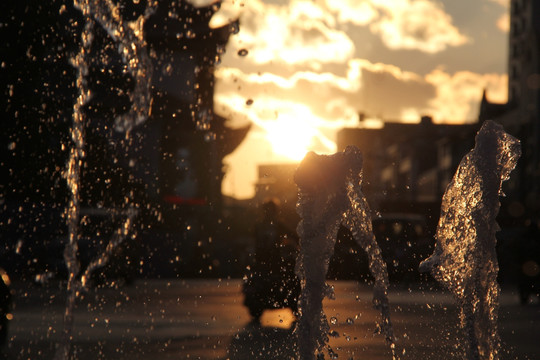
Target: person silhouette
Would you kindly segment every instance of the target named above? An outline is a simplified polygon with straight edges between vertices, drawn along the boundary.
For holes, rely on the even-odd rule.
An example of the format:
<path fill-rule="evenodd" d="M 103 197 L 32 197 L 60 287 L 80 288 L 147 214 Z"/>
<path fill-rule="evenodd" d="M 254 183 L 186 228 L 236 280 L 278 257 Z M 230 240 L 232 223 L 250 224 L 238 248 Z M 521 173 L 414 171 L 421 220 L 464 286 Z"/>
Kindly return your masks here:
<path fill-rule="evenodd" d="M 261 271 L 274 273 L 281 270 L 284 263 L 295 259 L 298 243 L 296 235 L 291 232 L 279 218 L 279 205 L 277 201 L 273 199 L 267 201 L 262 204 L 262 219 L 255 225 L 255 237 L 256 241 L 255 248 L 255 266 Z"/>
<path fill-rule="evenodd" d="M 263 203 L 261 207 L 262 218 L 255 226 L 255 252 L 254 263 L 250 268 L 250 272 L 244 284 L 244 304 L 249 310 L 253 320 L 258 321 L 264 309 L 281 308 L 290 307 L 293 312 L 297 311 L 297 300 L 300 289 L 298 280 L 294 272 L 298 247 L 298 237 L 288 229 L 284 223 L 279 219 L 279 205 L 277 201 L 272 199 Z"/>

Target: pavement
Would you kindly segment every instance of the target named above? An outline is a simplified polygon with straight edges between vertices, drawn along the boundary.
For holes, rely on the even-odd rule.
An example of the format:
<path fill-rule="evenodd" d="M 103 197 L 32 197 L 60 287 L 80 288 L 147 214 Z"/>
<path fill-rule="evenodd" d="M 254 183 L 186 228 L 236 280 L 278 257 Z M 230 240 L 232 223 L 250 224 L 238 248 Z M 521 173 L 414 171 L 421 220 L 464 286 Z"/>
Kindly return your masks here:
<path fill-rule="evenodd" d="M 294 328 L 296 320 L 289 309 L 272 310 L 264 313 L 260 324 L 252 322 L 243 303 L 240 279 L 140 280 L 129 286 L 117 284 L 95 288 L 79 296 L 74 313 L 74 323 L 70 345 L 73 359 L 203 359 L 296 359 L 297 344 Z M 462 360 L 463 339 L 459 330 L 459 310 L 450 295 L 438 289 L 418 286 L 392 287 L 389 296 L 397 348 L 400 359 L 431 359 Z M 10 340 L 3 352 L 5 359 L 52 359 L 61 340 L 66 294 L 63 282 L 52 282 L 44 286 L 32 284 L 14 284 L 15 306 L 9 330 Z M 382 335 L 376 333 L 380 316 L 371 304 L 371 286 L 350 281 L 331 282 L 335 289 L 336 299 L 324 301 L 324 308 L 331 325 L 329 348 L 341 359 L 392 359 L 392 354 Z M 500 300 L 499 320 L 502 343 L 502 360 L 540 360 L 540 306 L 536 304 L 522 306 L 512 288 L 504 289 Z"/>

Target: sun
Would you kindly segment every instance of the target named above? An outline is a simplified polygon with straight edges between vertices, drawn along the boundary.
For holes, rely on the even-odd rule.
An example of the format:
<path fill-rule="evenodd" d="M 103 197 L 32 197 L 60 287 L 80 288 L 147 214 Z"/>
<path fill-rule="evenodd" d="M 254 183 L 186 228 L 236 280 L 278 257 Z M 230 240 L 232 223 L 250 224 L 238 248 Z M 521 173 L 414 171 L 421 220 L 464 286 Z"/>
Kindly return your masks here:
<path fill-rule="evenodd" d="M 291 116 L 282 115 L 275 120 L 267 122 L 265 126 L 267 132 L 266 136 L 272 147 L 272 151 L 277 155 L 280 155 L 294 161 L 301 161 L 310 149 L 313 144 L 317 131 L 309 121 L 304 119 L 298 119 Z"/>

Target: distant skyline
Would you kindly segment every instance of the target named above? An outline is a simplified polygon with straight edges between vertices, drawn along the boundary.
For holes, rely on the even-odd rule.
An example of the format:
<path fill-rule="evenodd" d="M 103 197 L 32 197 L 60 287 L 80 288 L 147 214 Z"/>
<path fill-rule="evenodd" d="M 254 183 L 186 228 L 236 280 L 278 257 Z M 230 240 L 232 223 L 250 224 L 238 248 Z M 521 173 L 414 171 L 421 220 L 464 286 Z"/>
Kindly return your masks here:
<path fill-rule="evenodd" d="M 368 126 L 377 126 L 382 120 L 418 122 L 422 115 L 432 116 L 435 122 L 444 123 L 472 122 L 476 120 L 483 89 L 487 89 L 488 100 L 505 103 L 507 96 L 508 0 L 451 0 L 439 1 L 417 0 L 251 0 L 247 1 L 227 0 L 212 22 L 217 25 L 239 16 L 240 32 L 232 35 L 221 63 L 216 69 L 216 112 L 232 120 L 232 126 L 252 122 L 253 126 L 244 143 L 232 154 L 225 159 L 228 168 L 223 187 L 223 194 L 243 199 L 253 196 L 258 164 L 278 163 L 299 161 L 308 149 L 320 153 L 336 152 L 335 138 L 338 128 L 358 126 L 358 113 L 365 113 Z"/>

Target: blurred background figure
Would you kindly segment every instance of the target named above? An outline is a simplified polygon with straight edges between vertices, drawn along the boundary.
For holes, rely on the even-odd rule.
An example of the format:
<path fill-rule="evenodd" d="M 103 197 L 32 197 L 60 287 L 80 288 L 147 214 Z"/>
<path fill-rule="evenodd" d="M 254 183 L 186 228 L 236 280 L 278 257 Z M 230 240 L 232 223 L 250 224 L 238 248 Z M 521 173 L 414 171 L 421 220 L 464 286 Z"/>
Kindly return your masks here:
<path fill-rule="evenodd" d="M 264 309 L 289 308 L 296 314 L 297 308 L 297 300 L 300 290 L 299 283 L 294 271 L 298 247 L 298 239 L 295 233 L 286 227 L 278 217 L 279 211 L 279 204 L 277 200 L 273 199 L 264 202 L 261 208 L 261 218 L 255 226 L 255 255 L 253 264 L 249 268 L 249 272 L 245 280 L 243 289 L 244 295 L 244 304 L 248 309 L 254 321 L 258 321 Z"/>
<path fill-rule="evenodd" d="M 297 235 L 292 231 L 280 220 L 278 215 L 279 201 L 275 199 L 267 200 L 262 206 L 261 211 L 262 215 L 260 220 L 255 226 L 255 259 L 256 265 L 262 270 L 273 272 L 279 271 L 282 268 L 280 262 L 291 260 L 294 264 L 298 242 Z"/>

